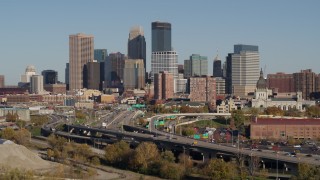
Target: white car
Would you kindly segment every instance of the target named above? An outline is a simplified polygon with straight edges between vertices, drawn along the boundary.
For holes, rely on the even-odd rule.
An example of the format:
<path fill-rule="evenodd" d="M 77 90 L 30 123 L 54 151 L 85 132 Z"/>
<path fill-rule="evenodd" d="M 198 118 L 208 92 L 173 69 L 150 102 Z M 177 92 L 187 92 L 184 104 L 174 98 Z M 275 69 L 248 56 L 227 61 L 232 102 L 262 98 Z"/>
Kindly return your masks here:
<path fill-rule="evenodd" d="M 295 145 L 292 147 L 297 148 L 301 148 L 301 145 Z"/>

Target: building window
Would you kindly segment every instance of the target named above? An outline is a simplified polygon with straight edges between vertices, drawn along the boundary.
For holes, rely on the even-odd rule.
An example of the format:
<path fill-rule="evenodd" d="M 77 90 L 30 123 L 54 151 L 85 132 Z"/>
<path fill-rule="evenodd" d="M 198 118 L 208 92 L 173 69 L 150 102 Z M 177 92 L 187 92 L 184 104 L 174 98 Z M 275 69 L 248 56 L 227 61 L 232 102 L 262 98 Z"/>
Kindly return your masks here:
<path fill-rule="evenodd" d="M 285 131 L 280 131 L 280 135 L 281 137 L 285 137 L 286 136 Z"/>

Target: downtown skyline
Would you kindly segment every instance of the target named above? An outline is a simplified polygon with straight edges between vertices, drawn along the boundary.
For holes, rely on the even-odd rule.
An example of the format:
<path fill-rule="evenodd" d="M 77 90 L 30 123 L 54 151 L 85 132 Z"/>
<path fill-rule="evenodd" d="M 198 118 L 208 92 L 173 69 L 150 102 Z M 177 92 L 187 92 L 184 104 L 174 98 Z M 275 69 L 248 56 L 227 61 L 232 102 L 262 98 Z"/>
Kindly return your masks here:
<path fill-rule="evenodd" d="M 81 1 L 76 5 L 77 11 L 72 9 L 75 1 L 62 2 L 64 1 L 50 2 L 32 1 L 28 2 L 20 1 L 0 1 L 0 16 L 4 25 L 0 30 L 0 58 L 3 65 L 0 68 L 0 74 L 5 75 L 6 85 L 17 85 L 27 65 L 34 65 L 38 74 L 47 69 L 58 71 L 59 81 L 64 82 L 65 70 L 65 65 L 69 60 L 68 35 L 82 32 L 94 36 L 94 49 L 107 49 L 108 53 L 119 52 L 127 55 L 127 44 L 130 28 L 137 25 L 143 28 L 146 41 L 147 71 L 151 71 L 151 23 L 155 21 L 164 21 L 172 24 L 172 45 L 179 55 L 177 63 L 182 64 L 192 54 L 200 54 L 208 57 L 208 73 L 212 75 L 213 58 L 218 54 L 223 64 L 227 53 L 233 52 L 233 44 L 250 44 L 259 46 L 260 58 L 260 65 L 263 69 L 266 64 L 266 74 L 278 72 L 292 73 L 304 69 L 312 69 L 316 74 L 320 72 L 320 63 L 317 59 L 316 53 L 318 48 L 320 26 L 317 20 L 320 15 L 316 8 L 320 3 L 316 1 L 307 1 L 310 3 L 302 3 L 298 1 L 271 1 L 265 2 L 245 1 L 241 2 L 231 1 L 224 2 L 206 1 L 199 3 L 188 1 L 184 3 L 167 1 L 159 2 L 139 1 L 139 3 L 132 1 L 95 1 L 91 2 Z M 116 7 L 122 6 L 123 10 L 119 13 Z M 166 11 L 162 11 L 160 7 L 166 7 Z M 155 3 L 159 8 L 154 9 Z M 85 9 L 89 13 L 82 13 Z"/>

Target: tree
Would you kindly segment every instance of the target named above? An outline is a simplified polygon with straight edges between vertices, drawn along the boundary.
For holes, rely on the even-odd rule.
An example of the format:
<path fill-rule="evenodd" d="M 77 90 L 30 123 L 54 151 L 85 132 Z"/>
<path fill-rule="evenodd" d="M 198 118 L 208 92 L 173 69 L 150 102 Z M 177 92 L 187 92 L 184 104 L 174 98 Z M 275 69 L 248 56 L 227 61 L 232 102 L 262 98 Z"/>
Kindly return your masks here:
<path fill-rule="evenodd" d="M 231 115 L 233 120 L 234 120 L 235 125 L 238 129 L 240 125 L 243 125 L 246 120 L 246 118 L 243 112 L 244 111 L 238 110 L 234 110 L 236 111 L 233 111 Z"/>
<path fill-rule="evenodd" d="M 129 144 L 124 141 L 120 141 L 114 144 L 110 145 L 108 145 L 105 149 L 105 158 L 107 162 L 112 164 L 119 165 L 126 165 L 130 156 L 132 153 Z"/>
<path fill-rule="evenodd" d="M 135 150 L 133 154 L 133 156 L 130 162 L 130 164 L 132 168 L 140 171 L 141 172 L 146 172 L 148 171 L 148 167 L 153 163 L 154 163 L 159 160 L 160 155 L 156 145 L 154 143 L 148 142 L 142 142 Z"/>
<path fill-rule="evenodd" d="M 303 164 L 298 164 L 298 177 L 296 177 L 300 180 L 318 179 L 320 178 L 320 168 L 309 164 L 307 164 L 301 163 Z"/>
<path fill-rule="evenodd" d="M 173 163 L 175 160 L 174 153 L 173 155 L 172 151 L 165 150 L 165 151 L 161 153 L 161 155 L 162 159 L 168 162 L 169 162 Z"/>
<path fill-rule="evenodd" d="M 277 107 L 273 106 L 274 107 L 268 107 L 265 109 L 265 113 L 268 115 L 279 116 L 283 116 L 284 115 L 284 111 Z"/>
<path fill-rule="evenodd" d="M 56 136 L 53 134 L 51 134 L 48 138 L 48 142 L 52 149 L 56 149 L 61 152 L 66 144 L 67 142 L 67 140 L 66 139 L 62 137 Z"/>
<path fill-rule="evenodd" d="M 47 123 L 49 120 L 48 116 L 44 115 L 33 115 L 35 116 L 31 116 L 31 120 L 30 120 L 33 125 L 38 126 L 42 126 L 42 125 Z"/>
<path fill-rule="evenodd" d="M 320 117 L 320 107 L 318 106 L 312 105 L 314 106 L 307 107 L 305 113 L 308 117 L 316 117 L 316 118 Z"/>
<path fill-rule="evenodd" d="M 26 129 L 23 128 L 15 132 L 14 137 L 14 139 L 17 144 L 26 145 L 28 144 L 31 138 L 31 133 Z"/>
<path fill-rule="evenodd" d="M 217 159 L 212 159 L 206 164 L 203 170 L 203 174 L 208 176 L 212 178 L 213 179 L 232 179 L 235 174 L 235 171 L 233 171 L 237 168 L 233 165 L 235 164 L 224 162 L 223 160 Z"/>
<path fill-rule="evenodd" d="M 183 167 L 178 164 L 166 162 L 164 163 L 162 163 L 160 169 L 160 177 L 167 179 L 174 179 L 178 180 L 183 178 L 185 172 Z"/>
<path fill-rule="evenodd" d="M 5 128 L 2 132 L 1 138 L 9 140 L 14 140 L 15 131 L 11 128 Z"/>

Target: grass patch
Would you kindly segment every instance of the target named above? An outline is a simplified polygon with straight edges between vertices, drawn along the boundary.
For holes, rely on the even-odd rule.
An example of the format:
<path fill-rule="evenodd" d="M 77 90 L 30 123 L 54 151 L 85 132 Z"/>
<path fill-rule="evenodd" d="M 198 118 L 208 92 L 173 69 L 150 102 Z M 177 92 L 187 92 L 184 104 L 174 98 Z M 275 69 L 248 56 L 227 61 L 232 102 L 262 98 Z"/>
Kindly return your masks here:
<path fill-rule="evenodd" d="M 202 120 L 195 122 L 194 125 L 199 127 L 201 128 L 208 127 L 223 128 L 228 126 L 225 124 L 223 124 L 219 122 L 217 122 L 213 120 Z"/>

